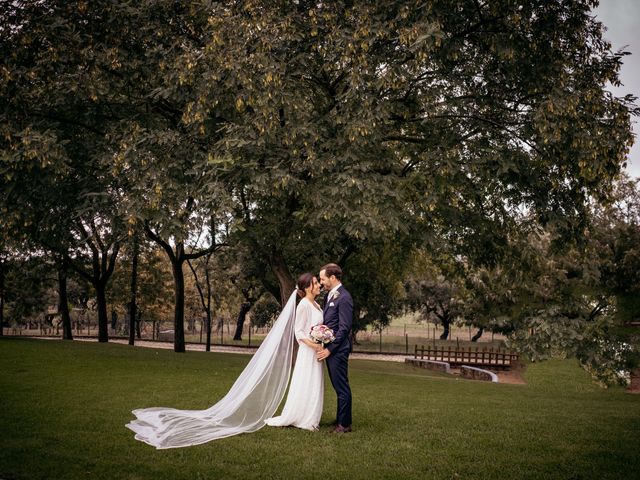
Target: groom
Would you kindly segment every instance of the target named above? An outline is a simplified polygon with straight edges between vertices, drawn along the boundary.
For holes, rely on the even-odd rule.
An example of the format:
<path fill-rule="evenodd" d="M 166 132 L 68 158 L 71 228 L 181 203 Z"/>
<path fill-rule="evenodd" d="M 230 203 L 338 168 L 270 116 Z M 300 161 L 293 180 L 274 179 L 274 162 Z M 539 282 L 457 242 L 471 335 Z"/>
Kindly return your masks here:
<path fill-rule="evenodd" d="M 330 379 L 337 396 L 337 419 L 333 433 L 346 433 L 351 432 L 352 414 L 352 397 L 348 379 L 348 358 L 351 351 L 351 340 L 350 335 L 353 317 L 353 301 L 351 296 L 341 283 L 342 271 L 338 265 L 332 263 L 324 266 L 319 273 L 321 283 L 325 290 L 329 292 L 325 298 L 323 313 L 324 324 L 334 331 L 335 340 L 318 352 L 317 357 L 319 361 L 326 360 Z"/>

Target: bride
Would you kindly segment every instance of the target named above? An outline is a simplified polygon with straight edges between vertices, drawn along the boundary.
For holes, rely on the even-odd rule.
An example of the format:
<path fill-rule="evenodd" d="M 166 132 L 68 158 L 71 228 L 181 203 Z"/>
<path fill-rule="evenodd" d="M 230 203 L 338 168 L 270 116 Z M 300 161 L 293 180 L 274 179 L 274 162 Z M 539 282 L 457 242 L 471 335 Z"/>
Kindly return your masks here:
<path fill-rule="evenodd" d="M 137 409 L 132 412 L 137 418 L 125 426 L 135 432 L 135 438 L 159 449 L 177 448 L 201 444 L 217 439 L 258 430 L 266 424 L 279 426 L 292 425 L 309 429 L 317 429 L 322 410 L 323 394 L 322 363 L 315 360 L 315 350 L 320 349 L 307 337 L 312 325 L 322 322 L 322 313 L 314 300 L 319 291 L 318 280 L 310 273 L 299 276 L 297 291 L 293 292 L 278 318 L 256 352 L 229 391 L 219 402 L 205 410 L 182 410 L 165 407 Z M 285 393 L 291 369 L 294 333 L 300 345 L 289 394 L 281 416 L 273 417 Z M 304 297 L 296 309 L 297 292 L 304 293 Z"/>
<path fill-rule="evenodd" d="M 299 348 L 290 384 L 286 402 L 281 415 L 266 420 L 266 424 L 272 426 L 293 426 L 310 430 L 318 430 L 319 422 L 322 414 L 324 390 L 324 381 L 322 363 L 317 360 L 316 353 L 323 349 L 323 345 L 310 340 L 309 333 L 313 326 L 322 324 L 323 318 L 322 310 L 315 300 L 320 291 L 319 281 L 310 273 L 305 273 L 299 277 L 297 284 L 299 294 L 303 297 L 296 310 L 295 336 L 299 344 Z"/>

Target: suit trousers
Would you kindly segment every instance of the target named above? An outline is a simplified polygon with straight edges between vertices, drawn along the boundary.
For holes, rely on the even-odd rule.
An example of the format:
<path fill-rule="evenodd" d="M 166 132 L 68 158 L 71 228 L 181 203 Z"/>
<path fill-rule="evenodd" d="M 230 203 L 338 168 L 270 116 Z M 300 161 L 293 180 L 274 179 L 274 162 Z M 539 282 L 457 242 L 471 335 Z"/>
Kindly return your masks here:
<path fill-rule="evenodd" d="M 329 376 L 333 387 L 337 395 L 337 414 L 336 416 L 337 424 L 344 426 L 344 427 L 351 426 L 352 420 L 352 397 L 348 377 L 348 361 L 349 351 L 345 352 L 336 352 L 330 355 L 326 360 Z"/>

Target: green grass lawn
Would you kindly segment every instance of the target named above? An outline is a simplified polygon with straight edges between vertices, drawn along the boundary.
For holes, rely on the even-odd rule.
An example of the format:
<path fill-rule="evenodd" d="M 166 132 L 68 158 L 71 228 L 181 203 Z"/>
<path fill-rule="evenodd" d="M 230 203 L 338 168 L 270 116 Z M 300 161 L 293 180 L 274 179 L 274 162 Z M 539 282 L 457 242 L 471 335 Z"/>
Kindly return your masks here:
<path fill-rule="evenodd" d="M 354 433 L 336 437 L 328 433 L 335 409 L 335 395 L 327 381 L 324 420 L 320 432 L 270 428 L 184 449 L 157 450 L 133 439 L 133 432 L 125 428 L 133 408 L 165 406 L 187 409 L 205 409 L 224 395 L 248 360 L 249 356 L 199 352 L 176 354 L 172 351 L 129 347 L 125 345 L 0 338 L 0 479 L 135 479 L 298 478 L 541 479 L 630 479 L 640 471 L 640 397 L 623 393 L 622 389 L 602 390 L 572 361 L 552 361 L 528 366 L 525 385 L 507 385 L 468 381 L 395 363 L 351 360 L 350 374 L 354 398 Z"/>

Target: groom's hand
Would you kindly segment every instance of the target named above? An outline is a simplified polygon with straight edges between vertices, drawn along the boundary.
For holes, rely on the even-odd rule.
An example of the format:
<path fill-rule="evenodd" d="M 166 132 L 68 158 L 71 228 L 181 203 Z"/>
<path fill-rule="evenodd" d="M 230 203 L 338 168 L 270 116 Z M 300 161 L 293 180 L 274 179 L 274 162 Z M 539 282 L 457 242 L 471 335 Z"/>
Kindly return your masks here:
<path fill-rule="evenodd" d="M 329 357 L 331 353 L 327 348 L 324 348 L 318 352 L 317 355 L 317 359 L 318 361 L 322 361 Z"/>

